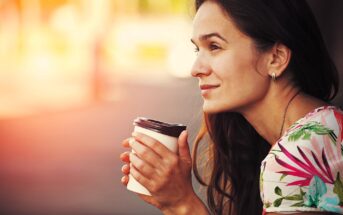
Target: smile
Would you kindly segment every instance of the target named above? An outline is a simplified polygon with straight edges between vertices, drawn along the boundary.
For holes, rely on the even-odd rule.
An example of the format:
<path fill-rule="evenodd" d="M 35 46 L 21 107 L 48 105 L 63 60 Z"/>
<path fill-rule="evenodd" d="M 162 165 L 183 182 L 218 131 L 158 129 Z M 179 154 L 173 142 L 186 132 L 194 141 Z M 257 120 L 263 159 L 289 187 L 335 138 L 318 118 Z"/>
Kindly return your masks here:
<path fill-rule="evenodd" d="M 221 85 L 200 85 L 201 92 L 202 96 L 204 96 L 210 92 L 212 90 L 219 87 Z"/>

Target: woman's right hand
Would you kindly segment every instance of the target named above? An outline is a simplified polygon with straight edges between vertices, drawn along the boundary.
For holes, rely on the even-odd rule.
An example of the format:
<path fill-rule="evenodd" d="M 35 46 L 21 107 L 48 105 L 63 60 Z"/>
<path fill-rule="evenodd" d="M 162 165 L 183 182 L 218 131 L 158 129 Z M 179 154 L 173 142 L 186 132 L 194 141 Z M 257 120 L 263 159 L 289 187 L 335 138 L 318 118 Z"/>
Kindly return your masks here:
<path fill-rule="evenodd" d="M 128 148 L 130 147 L 137 153 L 125 152 L 121 154 L 121 160 L 127 163 L 121 168 L 124 175 L 121 180 L 124 185 L 127 185 L 130 173 L 136 180 L 149 190 L 152 196 L 138 195 L 145 201 L 160 209 L 165 214 L 207 214 L 207 209 L 196 195 L 193 189 L 191 181 L 191 170 L 192 164 L 191 157 L 187 141 L 187 132 L 185 131 L 180 136 L 178 142 L 178 154 L 172 152 L 162 144 L 156 140 L 146 135 L 139 133 L 133 134 L 134 139 L 130 138 L 123 141 L 123 146 Z M 195 212 L 200 209 L 202 211 Z"/>

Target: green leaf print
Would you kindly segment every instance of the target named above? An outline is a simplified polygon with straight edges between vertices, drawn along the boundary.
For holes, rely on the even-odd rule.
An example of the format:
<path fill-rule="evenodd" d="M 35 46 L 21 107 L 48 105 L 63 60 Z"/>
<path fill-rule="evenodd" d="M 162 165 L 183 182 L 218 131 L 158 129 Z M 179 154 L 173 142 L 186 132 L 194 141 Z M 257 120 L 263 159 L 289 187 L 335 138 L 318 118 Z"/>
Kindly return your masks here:
<path fill-rule="evenodd" d="M 304 140 L 310 140 L 311 134 L 312 133 L 306 132 L 303 137 Z"/>
<path fill-rule="evenodd" d="M 273 204 L 275 208 L 276 207 L 279 207 L 281 205 L 283 198 L 279 198 L 275 200 Z"/>
<path fill-rule="evenodd" d="M 279 207 L 281 204 L 283 200 L 294 201 L 298 201 L 292 205 L 290 206 L 295 207 L 299 207 L 304 205 L 304 195 L 306 194 L 300 187 L 300 194 L 289 195 L 285 196 L 282 195 L 282 189 L 281 191 L 280 187 L 276 186 L 274 190 L 275 194 L 276 194 L 282 197 L 279 198 L 277 199 L 273 202 L 274 207 Z"/>
<path fill-rule="evenodd" d="M 278 186 L 276 187 L 275 187 L 274 191 L 277 195 L 282 196 L 282 191 Z"/>
<path fill-rule="evenodd" d="M 300 195 L 304 196 L 304 195 L 307 193 L 303 191 L 301 187 L 300 188 Z"/>
<path fill-rule="evenodd" d="M 311 137 L 311 133 L 315 133 L 318 135 L 329 135 L 330 138 L 334 144 L 336 144 L 336 140 L 337 138 L 333 130 L 329 128 L 325 127 L 325 126 L 318 122 L 308 122 L 307 124 L 303 125 L 300 129 L 296 130 L 289 135 L 288 140 L 291 141 L 296 141 L 300 139 L 301 138 L 304 140 L 309 140 Z"/>
<path fill-rule="evenodd" d="M 272 148 L 271 152 L 279 152 L 277 153 L 282 152 L 281 150 L 273 149 Z"/>
<path fill-rule="evenodd" d="M 296 195 L 288 196 L 284 197 L 284 199 L 289 200 L 303 200 L 303 196 L 300 194 L 294 194 Z"/>
<path fill-rule="evenodd" d="M 279 181 L 281 182 L 287 175 L 288 174 L 282 174 Z"/>
<path fill-rule="evenodd" d="M 269 202 L 267 202 L 264 204 L 265 208 L 269 208 L 271 205 L 271 203 Z"/>
<path fill-rule="evenodd" d="M 299 130 L 294 132 L 290 135 L 289 136 L 288 140 L 291 141 L 296 141 L 300 139 L 302 135 L 303 136 L 305 132 L 303 129 L 299 129 Z"/>
<path fill-rule="evenodd" d="M 293 207 L 303 207 L 304 205 L 304 201 L 301 201 L 292 205 L 290 206 Z"/>
<path fill-rule="evenodd" d="M 343 184 L 341 180 L 340 179 L 340 174 L 338 171 L 336 179 L 334 183 L 334 187 L 333 192 L 337 194 L 340 201 L 340 205 L 343 206 Z"/>

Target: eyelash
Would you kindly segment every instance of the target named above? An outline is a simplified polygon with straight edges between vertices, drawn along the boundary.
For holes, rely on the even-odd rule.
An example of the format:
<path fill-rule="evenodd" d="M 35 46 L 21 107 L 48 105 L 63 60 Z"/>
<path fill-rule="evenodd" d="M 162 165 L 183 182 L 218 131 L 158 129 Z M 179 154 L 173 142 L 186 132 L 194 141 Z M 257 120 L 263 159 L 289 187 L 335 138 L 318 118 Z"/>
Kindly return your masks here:
<path fill-rule="evenodd" d="M 211 43 L 208 45 L 208 49 L 211 51 L 215 51 L 219 49 L 221 49 L 221 47 L 215 43 Z M 200 50 L 199 47 L 195 47 L 194 50 L 195 53 L 198 54 Z"/>
<path fill-rule="evenodd" d="M 209 49 L 210 51 L 214 51 L 220 49 L 220 45 L 219 47 L 218 45 L 214 43 L 210 43 L 209 45 Z"/>

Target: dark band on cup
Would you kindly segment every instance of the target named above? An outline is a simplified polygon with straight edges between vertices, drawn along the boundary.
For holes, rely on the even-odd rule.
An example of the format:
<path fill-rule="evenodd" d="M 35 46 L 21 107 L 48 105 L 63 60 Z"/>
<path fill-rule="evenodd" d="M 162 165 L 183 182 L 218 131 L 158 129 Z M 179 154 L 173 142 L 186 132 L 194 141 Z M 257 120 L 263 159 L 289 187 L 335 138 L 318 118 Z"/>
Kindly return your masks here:
<path fill-rule="evenodd" d="M 143 117 L 139 117 L 134 120 L 133 125 L 137 126 L 150 130 L 166 135 L 174 137 L 179 137 L 182 131 L 186 129 L 186 126 L 182 124 L 175 124 L 167 123 Z"/>

